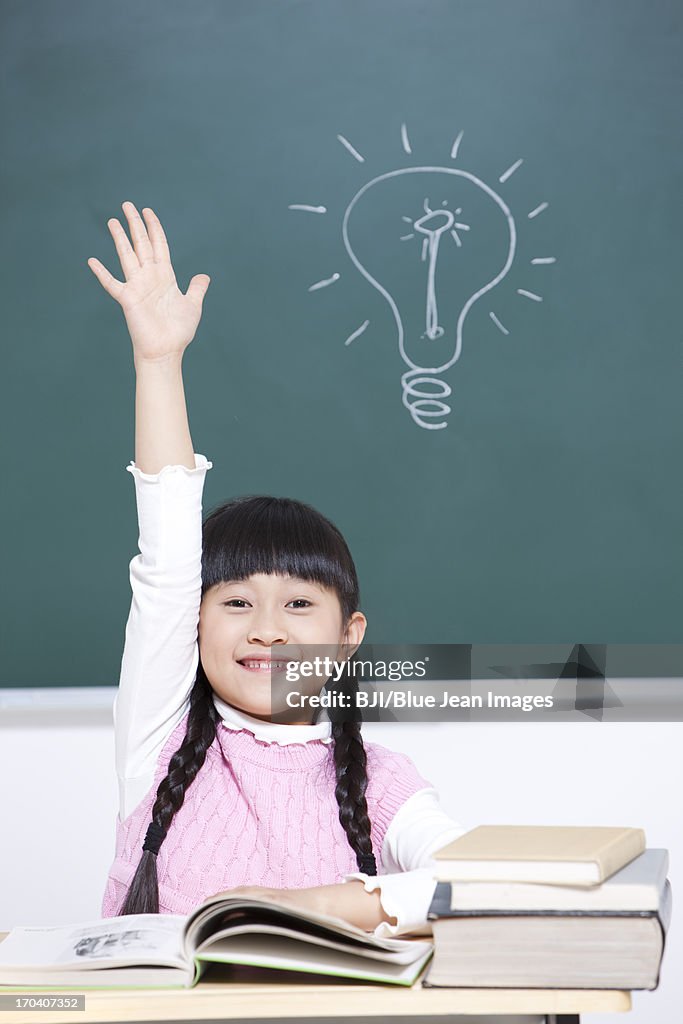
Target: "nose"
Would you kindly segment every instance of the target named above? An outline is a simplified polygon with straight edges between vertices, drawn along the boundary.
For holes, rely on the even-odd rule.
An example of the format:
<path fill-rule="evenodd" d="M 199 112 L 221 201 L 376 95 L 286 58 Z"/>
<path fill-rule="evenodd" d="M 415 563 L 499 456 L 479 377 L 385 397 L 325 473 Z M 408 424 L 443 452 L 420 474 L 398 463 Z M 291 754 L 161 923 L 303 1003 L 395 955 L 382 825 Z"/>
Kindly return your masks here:
<path fill-rule="evenodd" d="M 288 641 L 288 635 L 284 624 L 275 621 L 272 617 L 264 615 L 253 621 L 248 632 L 247 638 L 249 643 L 260 644 L 264 646 L 269 646 L 275 644 L 286 644 Z"/>

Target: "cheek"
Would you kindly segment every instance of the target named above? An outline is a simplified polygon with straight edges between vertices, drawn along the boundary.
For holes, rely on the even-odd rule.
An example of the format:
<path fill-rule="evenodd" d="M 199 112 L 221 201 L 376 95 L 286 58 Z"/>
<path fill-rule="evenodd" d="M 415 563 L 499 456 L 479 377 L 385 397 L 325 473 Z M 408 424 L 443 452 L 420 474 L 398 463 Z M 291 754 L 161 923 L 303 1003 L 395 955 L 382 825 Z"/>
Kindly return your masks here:
<path fill-rule="evenodd" d="M 215 614 L 211 609 L 205 614 L 200 614 L 198 622 L 198 639 L 200 652 L 209 656 L 213 653 L 223 657 L 232 651 L 241 638 L 241 624 L 220 613 Z"/>
<path fill-rule="evenodd" d="M 200 649 L 208 650 L 215 644 L 218 634 L 214 617 L 208 612 L 200 613 L 197 629 L 198 629 L 198 638 Z"/>
<path fill-rule="evenodd" d="M 344 633 L 342 622 L 338 611 L 336 609 L 330 612 L 325 631 L 328 636 L 335 638 L 337 643 L 341 643 L 343 639 Z"/>

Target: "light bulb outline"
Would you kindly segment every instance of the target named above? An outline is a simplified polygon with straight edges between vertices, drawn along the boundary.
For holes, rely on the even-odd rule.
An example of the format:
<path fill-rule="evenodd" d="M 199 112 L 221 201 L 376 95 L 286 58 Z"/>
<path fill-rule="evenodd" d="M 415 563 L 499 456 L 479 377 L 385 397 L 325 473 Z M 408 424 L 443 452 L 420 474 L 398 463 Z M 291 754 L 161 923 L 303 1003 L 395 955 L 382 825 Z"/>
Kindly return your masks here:
<path fill-rule="evenodd" d="M 517 240 L 515 222 L 510 209 L 501 197 L 488 185 L 475 175 L 462 169 L 439 166 L 417 166 L 397 169 L 375 177 L 359 189 L 346 208 L 342 223 L 342 238 L 347 254 L 358 271 L 383 297 L 390 307 L 398 332 L 399 351 L 403 360 L 412 372 L 403 376 L 412 378 L 415 373 L 444 373 L 459 359 L 462 349 L 462 336 L 463 326 L 468 313 L 476 301 L 499 284 L 509 271 L 515 256 Z M 454 175 L 468 180 L 481 189 L 499 206 L 506 219 L 510 236 L 510 242 L 506 259 L 502 268 L 494 278 L 468 298 L 459 315 L 456 330 L 456 345 L 454 354 L 448 361 L 437 367 L 425 367 L 414 362 L 405 351 L 404 328 L 397 305 L 390 293 L 366 270 L 354 253 L 348 234 L 348 222 L 353 209 L 365 192 L 380 182 L 399 175 L 418 173 L 437 173 Z M 429 413 L 423 409 L 419 415 L 440 415 L 438 411 Z M 404 405 L 407 396 L 404 389 Z M 437 428 L 436 424 L 428 426 Z"/>

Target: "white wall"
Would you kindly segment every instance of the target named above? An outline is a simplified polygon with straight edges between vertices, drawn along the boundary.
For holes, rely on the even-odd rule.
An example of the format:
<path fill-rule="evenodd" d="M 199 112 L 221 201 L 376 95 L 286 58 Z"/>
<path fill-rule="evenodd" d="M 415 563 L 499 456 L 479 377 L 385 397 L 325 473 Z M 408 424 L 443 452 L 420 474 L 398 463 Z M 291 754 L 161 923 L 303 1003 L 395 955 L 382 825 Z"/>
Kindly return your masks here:
<path fill-rule="evenodd" d="M 409 753 L 424 776 L 438 786 L 444 808 L 463 824 L 513 823 L 634 825 L 645 828 L 649 845 L 669 848 L 675 907 L 683 889 L 683 723 L 514 723 L 365 725 L 366 738 Z M 117 796 L 114 771 L 111 705 L 114 690 L 92 690 L 87 695 L 64 691 L 61 708 L 59 692 L 33 691 L 34 708 L 12 707 L 11 691 L 0 695 L 0 781 L 3 839 L 0 850 L 0 931 L 21 924 L 55 924 L 99 918 L 102 893 L 113 851 Z M 659 989 L 652 993 L 636 993 L 628 1024 L 679 1024 L 683 1016 L 683 937 L 675 909 Z M 588 1024 L 615 1024 L 616 1016 L 587 1015 Z"/>

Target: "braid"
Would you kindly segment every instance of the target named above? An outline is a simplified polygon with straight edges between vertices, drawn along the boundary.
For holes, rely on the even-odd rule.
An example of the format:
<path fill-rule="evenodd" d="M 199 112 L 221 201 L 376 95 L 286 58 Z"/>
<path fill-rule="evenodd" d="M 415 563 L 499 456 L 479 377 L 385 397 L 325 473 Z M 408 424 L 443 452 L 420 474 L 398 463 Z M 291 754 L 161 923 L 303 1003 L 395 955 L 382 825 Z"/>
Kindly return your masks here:
<path fill-rule="evenodd" d="M 334 757 L 337 781 L 335 794 L 339 807 L 339 820 L 346 833 L 349 843 L 356 854 L 359 870 L 369 875 L 377 875 L 377 868 L 372 849 L 371 828 L 365 795 L 368 780 L 366 771 L 367 759 L 362 739 L 360 721 L 333 722 L 332 733 L 334 740 Z"/>
<path fill-rule="evenodd" d="M 119 914 L 159 913 L 159 899 L 156 855 L 177 810 L 182 806 L 186 792 L 204 763 L 208 749 L 214 741 L 219 716 L 213 701 L 213 693 L 200 661 L 195 682 L 190 699 L 190 710 L 183 742 L 170 759 L 168 773 L 158 786 L 156 799 L 152 809 L 152 821 L 148 829 L 140 861 Z"/>

